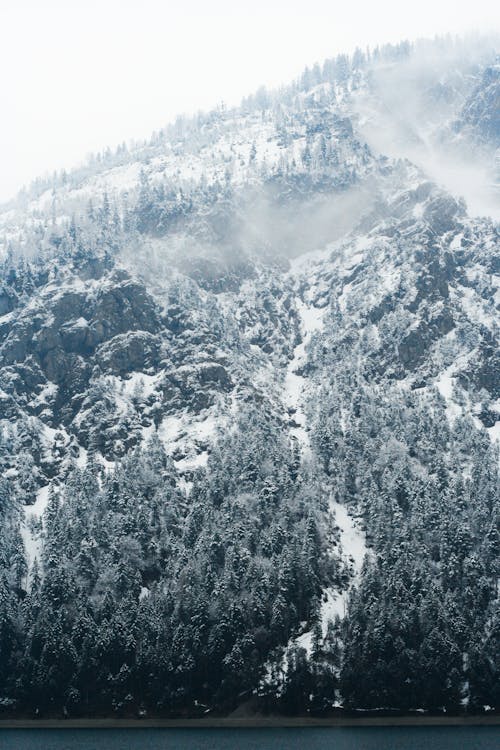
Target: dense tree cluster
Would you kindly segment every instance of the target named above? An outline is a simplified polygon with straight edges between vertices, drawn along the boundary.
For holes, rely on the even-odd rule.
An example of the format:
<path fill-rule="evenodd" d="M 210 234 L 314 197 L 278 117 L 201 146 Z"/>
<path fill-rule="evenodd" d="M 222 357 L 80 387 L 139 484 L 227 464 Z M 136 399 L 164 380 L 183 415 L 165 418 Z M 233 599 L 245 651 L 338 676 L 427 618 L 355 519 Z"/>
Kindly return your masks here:
<path fill-rule="evenodd" d="M 363 510 L 374 554 L 367 563 L 361 586 L 352 597 L 345 625 L 345 652 L 341 676 L 341 692 L 348 705 L 378 706 L 458 709 L 463 698 L 477 708 L 485 704 L 498 705 L 499 662 L 499 616 L 497 592 L 500 553 L 498 455 L 489 442 L 469 421 L 459 422 L 450 431 L 445 416 L 430 418 L 432 406 L 420 403 L 418 397 L 406 403 L 375 406 L 374 401 L 362 403 L 360 415 L 343 445 L 347 461 L 340 470 L 347 493 Z M 439 406 L 434 406 L 436 416 L 440 413 Z"/>
<path fill-rule="evenodd" d="M 328 555 L 325 496 L 330 492 L 362 515 L 370 546 L 360 586 L 353 590 L 345 620 L 331 624 L 325 639 L 316 628 L 311 659 L 297 646 L 288 650 L 288 669 L 278 697 L 269 689 L 262 705 L 289 711 L 324 710 L 342 696 L 346 707 L 457 710 L 498 704 L 499 621 L 497 588 L 500 541 L 498 530 L 498 454 L 470 420 L 460 420 L 450 429 L 439 400 L 410 393 L 383 395 L 374 389 L 349 401 L 348 429 L 342 429 L 338 417 L 347 394 L 335 386 L 322 397 L 313 438 L 318 460 L 308 469 L 274 418 L 250 409 L 210 457 L 207 468 L 195 471 L 188 496 L 180 487 L 174 466 L 156 437 L 123 458 L 109 474 L 91 461 L 85 469 L 70 468 L 62 488 L 52 491 L 44 516 L 43 551 L 28 580 L 19 522 L 24 481 L 1 484 L 2 545 L 0 597 L 1 649 L 0 693 L 21 708 L 78 713 L 147 710 L 173 713 L 203 706 L 229 708 L 253 692 L 266 664 L 305 621 L 315 625 L 322 588 L 343 581 L 340 561 Z"/>
<path fill-rule="evenodd" d="M 324 507 L 300 474 L 298 455 L 272 419 L 250 411 L 210 458 L 207 470 L 196 474 L 188 497 L 176 487 L 176 472 L 157 438 L 123 458 L 112 474 L 101 476 L 92 461 L 83 471 L 73 467 L 60 491 L 51 494 L 44 517 L 44 537 L 41 570 L 33 570 L 26 588 L 26 566 L 18 529 L 13 521 L 8 544 L 2 547 L 7 568 L 2 580 L 2 681 L 0 693 L 15 699 L 24 710 L 87 712 L 123 711 L 143 705 L 152 711 L 195 711 L 199 703 L 229 707 L 256 684 L 268 652 L 286 639 L 301 621 L 312 618 L 322 586 L 335 575 L 319 529 Z"/>
<path fill-rule="evenodd" d="M 265 710 L 323 712 L 342 705 L 348 709 L 499 710 L 500 650 L 499 578 L 500 540 L 498 453 L 488 434 L 498 417 L 498 227 L 488 220 L 467 219 L 465 205 L 437 188 L 408 163 L 377 157 L 359 139 L 342 103 L 368 80 L 374 61 L 406 61 L 412 49 L 405 43 L 317 64 L 283 92 L 260 90 L 236 111 L 224 109 L 178 121 L 145 144 L 102 154 L 81 170 L 35 186 L 21 203 L 52 189 L 50 212 L 32 208 L 18 227 L 4 223 L 6 252 L 0 263 L 0 711 L 76 715 L 151 713 L 170 715 L 228 711 L 250 698 Z M 359 519 L 369 550 L 355 586 L 348 554 L 331 510 L 333 500 Z M 139 180 L 129 191 L 80 190 L 86 180 L 129 163 Z M 325 591 L 350 591 L 345 617 L 324 625 Z M 325 256 L 290 272 L 290 259 L 319 247 Z M 283 394 L 305 383 L 308 396 L 299 414 Z M 175 441 L 164 434 L 168 419 L 180 425 Z M 451 40 L 433 43 L 432 49 L 454 49 Z M 31 511 L 36 503 L 45 508 L 41 518 Z"/>
<path fill-rule="evenodd" d="M 342 697 L 345 708 L 385 709 L 476 710 L 499 705 L 500 661 L 500 618 L 498 586 L 500 552 L 498 452 L 469 419 L 460 420 L 450 429 L 438 398 L 432 403 L 416 394 L 393 391 L 389 395 L 366 388 L 359 400 L 335 385 L 322 399 L 314 439 L 325 477 L 323 485 L 363 516 L 369 548 L 360 585 L 352 590 L 345 620 L 333 622 L 324 638 L 314 630 L 311 658 L 295 644 L 286 649 L 287 668 L 272 676 L 262 691 L 268 705 L 293 713 L 306 710 L 321 711 Z M 349 411 L 346 430 L 339 423 L 342 402 Z"/>

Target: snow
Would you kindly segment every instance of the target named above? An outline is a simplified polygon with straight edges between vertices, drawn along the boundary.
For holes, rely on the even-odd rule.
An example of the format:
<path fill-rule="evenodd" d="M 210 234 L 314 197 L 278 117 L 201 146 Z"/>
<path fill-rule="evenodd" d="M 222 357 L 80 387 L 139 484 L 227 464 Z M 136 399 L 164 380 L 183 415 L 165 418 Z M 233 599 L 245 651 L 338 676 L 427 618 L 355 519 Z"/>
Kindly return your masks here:
<path fill-rule="evenodd" d="M 55 440 L 57 434 L 62 435 L 65 443 L 68 443 L 70 439 L 68 434 L 64 427 L 54 428 L 42 423 L 41 430 L 41 437 L 43 441 L 44 445 L 46 449 L 51 448 Z M 57 392 L 57 386 L 53 386 L 54 389 L 53 392 Z M 49 383 L 46 389 L 54 384 Z"/>
<path fill-rule="evenodd" d="M 442 372 L 435 383 L 438 390 L 446 403 L 446 413 L 448 421 L 452 426 L 456 418 L 460 416 L 462 409 L 453 400 L 453 395 L 454 381 L 453 374 L 457 368 L 457 363 L 455 362 Z"/>
<path fill-rule="evenodd" d="M 50 486 L 48 485 L 42 488 L 37 492 L 35 504 L 28 506 L 23 506 L 24 518 L 21 528 L 21 534 L 25 550 L 28 571 L 27 580 L 28 585 L 35 559 L 39 560 L 41 555 L 42 546 L 41 533 L 32 531 L 31 524 L 35 521 L 39 521 L 42 517 L 48 503 Z"/>
<path fill-rule="evenodd" d="M 76 459 L 76 465 L 81 469 L 85 468 L 87 464 L 88 460 L 88 453 L 86 449 L 81 446 L 79 446 L 79 454 L 77 458 Z"/>
<path fill-rule="evenodd" d="M 453 251 L 457 251 L 460 250 L 463 237 L 463 232 L 456 234 L 455 236 L 450 244 L 449 248 Z"/>
<path fill-rule="evenodd" d="M 309 347 L 314 334 L 322 329 L 326 308 L 317 307 L 313 302 L 319 286 L 318 282 L 311 286 L 306 298 L 297 302 L 302 340 L 294 349 L 293 356 L 285 372 L 283 397 L 286 417 L 291 416 L 290 434 L 298 440 L 304 456 L 310 455 L 310 443 L 307 427 L 307 417 L 304 411 L 304 402 L 307 391 L 311 386 L 310 381 L 300 374 L 302 368 L 306 365 Z M 352 573 L 350 584 L 347 590 L 341 593 L 330 587 L 324 591 L 320 612 L 320 619 L 323 639 L 326 636 L 329 622 L 337 616 L 344 618 L 349 591 L 358 583 L 364 558 L 367 551 L 364 534 L 348 512 L 345 506 L 331 499 L 329 505 L 329 513 L 333 516 L 340 531 L 340 542 L 343 555 Z M 305 649 L 309 657 L 312 652 L 312 631 L 308 631 L 290 640 L 288 646 L 295 645 Z M 323 250 L 319 253 L 309 253 L 293 262 L 292 273 L 297 274 L 305 270 L 304 260 L 307 256 L 307 262 L 324 259 L 326 254 Z M 355 252 L 351 257 L 354 264 L 360 261 L 362 251 L 371 245 L 371 240 L 361 237 L 355 245 Z"/>
<path fill-rule="evenodd" d="M 151 375 L 141 372 L 132 372 L 126 380 L 114 379 L 120 382 L 123 393 L 128 397 L 133 396 L 135 391 L 139 388 L 142 392 L 142 394 L 146 399 L 156 391 L 156 386 L 163 376 L 163 372 L 156 373 L 155 375 Z"/>
<path fill-rule="evenodd" d="M 48 502 L 49 495 L 50 485 L 45 485 L 47 486 L 41 488 L 37 493 L 36 500 L 34 504 L 30 506 L 24 506 L 25 514 L 27 519 L 30 515 L 40 520 L 47 506 Z"/>
<path fill-rule="evenodd" d="M 190 497 L 189 496 L 192 490 L 193 484 L 193 482 L 188 480 L 184 477 L 181 477 L 178 482 L 178 487 L 181 492 L 185 494 L 186 497 Z"/>
<path fill-rule="evenodd" d="M 349 257 L 344 267 L 347 271 L 352 269 L 362 261 L 363 257 L 363 253 L 361 252 L 357 252 L 355 253 Z"/>
<path fill-rule="evenodd" d="M 330 498 L 329 505 L 329 514 L 334 517 L 336 525 L 340 532 L 340 545 L 343 558 L 351 572 L 350 584 L 342 593 L 332 587 L 328 588 L 323 592 L 319 615 L 322 637 L 326 637 L 328 630 L 329 623 L 335 621 L 336 617 L 345 618 L 350 591 L 359 584 L 364 559 L 369 552 L 366 545 L 365 536 L 358 523 L 349 513 L 346 506 Z M 309 658 L 312 654 L 313 642 L 313 631 L 309 630 L 289 640 L 280 668 L 282 672 L 286 674 L 286 653 L 290 647 L 299 647 L 305 650 Z"/>
<path fill-rule="evenodd" d="M 487 431 L 489 435 L 492 442 L 497 443 L 500 445 L 500 421 L 497 421 L 494 426 L 487 428 Z"/>
<path fill-rule="evenodd" d="M 325 248 L 309 251 L 298 256 L 290 261 L 290 275 L 296 276 L 311 269 L 312 264 L 317 264 L 328 259 L 332 252 L 332 246 L 328 246 Z"/>
<path fill-rule="evenodd" d="M 98 453 L 96 456 L 96 461 L 101 464 L 104 469 L 106 473 L 113 473 L 115 469 L 116 462 L 107 460 L 102 454 Z"/>
<path fill-rule="evenodd" d="M 158 436 L 163 443 L 166 449 L 170 447 L 171 443 L 177 440 L 185 427 L 185 421 L 182 417 L 176 416 L 168 416 L 163 420 L 158 429 Z"/>
<path fill-rule="evenodd" d="M 313 335 L 322 329 L 326 308 L 317 307 L 312 300 L 318 289 L 318 283 L 311 287 L 307 299 L 298 301 L 297 305 L 300 321 L 301 342 L 294 349 L 293 356 L 286 369 L 284 380 L 283 398 L 286 418 L 291 417 L 290 434 L 298 440 L 304 456 L 310 455 L 310 443 L 307 427 L 307 417 L 303 408 L 307 389 L 312 384 L 300 373 L 307 361 L 308 351 Z M 329 622 L 338 616 L 342 618 L 345 614 L 347 599 L 351 587 L 357 584 L 366 550 L 364 535 L 342 504 L 330 500 L 329 513 L 335 516 L 336 523 L 340 530 L 340 539 L 342 551 L 352 572 L 352 579 L 348 589 L 341 593 L 332 588 L 325 590 L 320 610 L 320 620 L 323 639 L 326 636 Z M 312 653 L 313 643 L 313 631 L 307 631 L 289 641 L 287 649 L 295 645 L 304 649 L 309 657 Z M 295 275 L 304 269 L 304 255 L 293 263 L 292 271 Z M 325 251 L 307 255 L 308 261 L 325 259 Z M 286 673 L 286 649 L 285 654 L 278 668 L 282 673 Z M 271 665 L 269 665 L 263 681 L 271 679 Z"/>
<path fill-rule="evenodd" d="M 440 378 L 436 381 L 436 385 L 443 398 L 447 401 L 451 400 L 453 392 L 453 379 L 449 373 L 449 368 L 441 374 Z"/>
<path fill-rule="evenodd" d="M 294 643 L 297 647 L 305 649 L 306 652 L 309 658 L 312 653 L 313 639 L 313 635 L 312 631 L 308 631 L 300 636 L 294 640 Z"/>
<path fill-rule="evenodd" d="M 40 392 L 31 402 L 31 407 L 34 408 L 41 406 L 48 403 L 55 398 L 58 390 L 58 386 L 51 382 L 47 382 Z"/>
<path fill-rule="evenodd" d="M 302 340 L 294 349 L 293 358 L 289 363 L 285 374 L 284 387 L 285 416 L 292 415 L 292 425 L 289 433 L 298 440 L 305 454 L 310 453 L 310 442 L 306 427 L 307 418 L 303 408 L 304 397 L 307 387 L 307 379 L 300 372 L 300 368 L 306 364 L 307 358 L 307 351 L 313 334 L 321 329 L 323 322 L 324 309 L 318 308 L 299 300 L 297 306 L 300 317 L 300 325 Z"/>
<path fill-rule="evenodd" d="M 324 310 L 311 306 L 307 306 L 306 304 L 299 300 L 297 304 L 301 318 L 302 330 L 305 339 L 309 340 L 313 333 L 322 329 Z M 304 346 L 307 344 L 304 341 Z"/>
<path fill-rule="evenodd" d="M 168 455 L 174 455 L 180 451 L 183 457 L 178 460 L 174 459 L 174 463 L 179 474 L 190 473 L 206 466 L 209 455 L 209 446 L 213 445 L 227 422 L 227 416 L 219 405 L 207 410 L 196 417 L 186 412 L 178 416 L 168 416 L 163 420 L 158 429 L 158 435 Z M 185 488 L 187 494 L 189 494 L 190 487 L 188 482 Z"/>
<path fill-rule="evenodd" d="M 449 423 L 452 427 L 457 417 L 461 416 L 462 412 L 462 407 L 453 399 L 454 391 L 454 383 L 455 379 L 454 375 L 467 365 L 468 362 L 475 353 L 475 348 L 458 356 L 453 363 L 443 370 L 435 380 L 435 384 L 446 404 L 446 415 Z M 455 337 L 453 330 L 448 336 L 449 340 L 451 336 Z"/>
<path fill-rule="evenodd" d="M 177 470 L 181 474 L 187 471 L 193 471 L 199 468 L 202 468 L 206 466 L 208 459 L 208 451 L 203 451 L 196 455 L 189 456 L 174 462 Z"/>
<path fill-rule="evenodd" d="M 485 308 L 484 300 L 471 288 L 457 285 L 456 292 L 456 296 L 460 303 L 467 317 L 477 324 L 484 326 L 494 332 L 498 324 L 498 312 L 493 306 L 490 314 Z"/>
<path fill-rule="evenodd" d="M 396 268 L 392 268 L 392 269 L 384 274 L 382 280 L 385 293 L 388 294 L 393 292 L 397 289 L 400 282 L 401 276 L 400 270 Z"/>
<path fill-rule="evenodd" d="M 201 421 L 196 423 L 193 430 L 193 434 L 200 439 L 207 439 L 214 438 L 220 426 L 220 420 L 218 420 L 215 414 L 209 414 Z"/>
<path fill-rule="evenodd" d="M 346 506 L 338 502 L 331 499 L 329 505 L 330 512 L 334 513 L 337 526 L 339 527 L 341 535 L 341 544 L 343 552 L 352 562 L 353 573 L 355 581 L 359 579 L 364 559 L 368 551 L 366 546 L 364 534 L 357 523 L 349 513 Z"/>
<path fill-rule="evenodd" d="M 187 413 L 184 413 L 179 416 L 168 416 L 163 420 L 158 429 L 158 435 L 168 453 L 171 452 L 174 446 L 182 440 L 187 440 L 191 445 L 197 441 L 214 441 L 221 426 L 223 421 L 222 415 L 215 412 L 206 411 L 200 415 L 198 419 Z"/>
<path fill-rule="evenodd" d="M 104 175 L 105 178 L 100 185 L 103 189 L 122 191 L 134 187 L 139 182 L 139 178 L 142 165 L 138 161 L 130 164 L 112 169 Z"/>
<path fill-rule="evenodd" d="M 323 639 L 326 635 L 328 630 L 328 626 L 330 622 L 334 622 L 338 616 L 341 620 L 345 617 L 347 606 L 347 596 L 346 592 L 338 592 L 331 588 L 326 590 L 321 604 L 320 617 Z"/>
<path fill-rule="evenodd" d="M 359 584 L 363 562 L 368 551 L 364 534 L 345 506 L 331 498 L 329 504 L 329 512 L 335 516 L 336 524 L 340 531 L 340 542 L 343 555 L 347 560 L 352 571 L 352 575 L 348 589 L 343 592 L 338 592 L 331 587 L 324 592 L 325 601 L 321 604 L 320 616 L 323 638 L 327 634 L 329 621 L 334 621 L 337 616 L 341 619 L 345 616 L 349 594 L 352 588 Z"/>

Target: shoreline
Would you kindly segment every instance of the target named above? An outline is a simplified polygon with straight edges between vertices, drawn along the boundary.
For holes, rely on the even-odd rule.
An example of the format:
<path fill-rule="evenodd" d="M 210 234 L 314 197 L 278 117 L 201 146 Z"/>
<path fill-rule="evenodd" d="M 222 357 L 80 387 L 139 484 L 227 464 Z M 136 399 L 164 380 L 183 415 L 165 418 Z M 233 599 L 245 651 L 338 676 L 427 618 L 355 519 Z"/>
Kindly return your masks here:
<path fill-rule="evenodd" d="M 275 728 L 337 728 L 372 727 L 465 726 L 500 726 L 500 715 L 457 716 L 410 716 L 350 717 L 331 717 L 325 718 L 272 716 L 203 718 L 181 719 L 119 719 L 113 718 L 91 719 L 0 719 L 0 729 L 166 729 L 202 729 L 240 728 L 244 729 Z"/>

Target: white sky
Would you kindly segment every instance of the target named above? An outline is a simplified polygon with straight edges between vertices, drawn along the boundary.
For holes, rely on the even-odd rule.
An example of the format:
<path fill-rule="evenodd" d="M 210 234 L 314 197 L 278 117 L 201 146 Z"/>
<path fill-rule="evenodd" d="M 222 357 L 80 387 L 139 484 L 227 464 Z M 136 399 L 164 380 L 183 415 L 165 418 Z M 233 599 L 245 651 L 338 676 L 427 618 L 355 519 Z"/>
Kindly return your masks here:
<path fill-rule="evenodd" d="M 70 167 L 83 160 L 88 153 L 135 138 L 145 138 L 181 113 L 210 108 L 222 100 L 231 105 L 263 84 L 271 87 L 295 78 L 305 66 L 340 52 L 405 38 L 500 28 L 500 4 L 493 0 L 253 0 L 243 3 L 233 0 L 73 0 L 0 0 L 0 201 L 8 199 L 24 184 L 50 170 Z"/>

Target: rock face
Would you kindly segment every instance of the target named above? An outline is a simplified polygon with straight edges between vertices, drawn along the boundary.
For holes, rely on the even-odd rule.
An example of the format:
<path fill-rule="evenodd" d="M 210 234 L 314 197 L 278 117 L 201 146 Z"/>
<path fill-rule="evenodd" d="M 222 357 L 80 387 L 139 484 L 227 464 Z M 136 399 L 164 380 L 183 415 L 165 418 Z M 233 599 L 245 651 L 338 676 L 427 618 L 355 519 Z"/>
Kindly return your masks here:
<path fill-rule="evenodd" d="M 135 371 L 147 371 L 158 365 L 158 361 L 160 344 L 158 339 L 145 331 L 134 331 L 115 336 L 97 349 L 95 360 L 104 372 L 124 376 Z"/>
<path fill-rule="evenodd" d="M 440 189 L 408 161 L 390 159 L 370 148 L 361 135 L 359 98 L 378 94 L 370 71 L 362 68 L 332 83 L 328 79 L 306 91 L 290 92 L 277 109 L 263 104 L 268 119 L 250 107 L 232 114 L 213 114 L 201 127 L 203 139 L 186 130 L 173 145 L 166 140 L 149 147 L 157 155 L 145 165 L 130 154 L 121 165 L 102 163 L 99 186 L 123 171 L 125 210 L 111 202 L 91 180 L 86 189 L 94 191 L 95 207 L 75 221 L 65 214 L 82 184 L 76 172 L 60 191 L 61 228 L 40 224 L 39 209 L 0 216 L 0 225 L 32 243 L 31 230 L 42 238 L 36 260 L 4 263 L 0 283 L 0 392 L 4 419 L 38 419 L 44 430 L 62 429 L 69 445 L 98 446 L 108 461 L 146 439 L 154 428 L 182 442 L 191 428 L 174 430 L 173 420 L 230 424 L 239 403 L 258 402 L 281 414 L 279 391 L 284 371 L 304 335 L 304 304 L 320 310 L 325 327 L 311 339 L 319 344 L 299 374 L 314 379 L 325 357 L 335 364 L 360 345 L 360 369 L 376 380 L 414 389 L 429 388 L 451 367 L 454 385 L 492 425 L 498 397 L 498 227 L 469 217 L 463 200 Z M 498 147 L 499 64 L 489 62 L 474 87 L 449 76 L 429 83 L 423 97 L 435 117 L 454 119 L 461 136 Z M 138 182 L 128 186 L 124 175 L 135 172 Z M 180 174 L 200 174 L 189 183 Z M 228 133 L 240 133 L 234 144 Z M 169 170 L 176 163 L 175 181 Z"/>
<path fill-rule="evenodd" d="M 466 384 L 478 391 L 484 391 L 489 394 L 494 401 L 500 399 L 500 356 L 498 339 L 483 337 L 476 356 L 470 364 L 468 369 L 463 373 L 463 379 Z M 498 412 L 493 413 L 486 408 L 483 413 L 488 414 L 488 426 L 493 426 L 498 419 Z"/>
<path fill-rule="evenodd" d="M 154 415 L 157 422 L 161 413 L 186 408 L 198 412 L 213 403 L 215 392 L 229 392 L 233 383 L 223 364 L 206 349 L 208 330 L 198 330 L 189 304 L 170 306 L 167 315 L 162 315 L 159 303 L 140 281 L 123 269 L 108 269 L 97 279 L 79 268 L 73 272 L 68 266 L 61 277 L 51 280 L 16 309 L 12 303 L 3 315 L 0 377 L 5 393 L 4 403 L 5 415 L 17 413 L 14 404 L 28 415 L 42 416 L 49 426 L 62 425 L 71 432 L 75 429 L 82 444 L 87 447 L 94 421 L 84 417 L 88 392 L 110 377 L 122 380 L 144 373 L 159 375 L 161 402 Z M 15 290 L 4 284 L 2 300 L 16 300 Z M 152 425 L 153 416 L 145 417 L 139 413 L 138 419 Z M 113 444 L 107 443 L 107 456 L 113 456 Z M 116 440 L 121 441 L 123 436 L 116 432 Z M 121 420 L 117 412 L 116 423 Z"/>
<path fill-rule="evenodd" d="M 496 148 L 500 147 L 500 61 L 497 64 L 487 67 L 483 74 L 481 81 L 471 95 L 464 107 L 459 126 L 471 129 L 478 140 L 490 144 Z"/>
<path fill-rule="evenodd" d="M 260 93 L 240 108 L 181 121 L 147 145 L 110 155 L 47 190 L 52 204 L 36 185 L 23 204 L 0 214 L 0 422 L 0 648 L 0 711 L 14 697 L 24 715 L 42 700 L 48 714 L 181 714 L 232 711 L 242 696 L 263 697 L 264 709 L 316 714 L 338 706 L 462 711 L 464 706 L 497 705 L 495 618 L 498 607 L 498 445 L 500 433 L 499 311 L 500 305 L 499 224 L 475 213 L 410 160 L 440 123 L 434 144 L 450 135 L 450 122 L 462 122 L 455 136 L 484 156 L 496 141 L 497 73 L 490 60 L 477 90 L 477 59 L 438 75 L 425 64 L 418 77 L 405 44 L 372 61 L 359 54 L 304 73 L 302 81 L 277 94 Z M 381 92 L 375 83 L 389 71 L 389 81 L 417 79 L 431 113 L 423 131 L 418 130 L 419 106 L 405 91 L 408 113 L 390 106 L 394 90 Z M 404 156 L 379 153 L 365 128 L 375 108 L 403 138 Z M 42 584 L 34 590 L 37 554 Z"/>
<path fill-rule="evenodd" d="M 4 316 L 11 312 L 15 308 L 17 300 L 17 296 L 13 290 L 7 287 L 0 287 L 0 316 Z"/>
<path fill-rule="evenodd" d="M 30 372 L 38 371 L 38 381 L 42 376 L 59 387 L 59 400 L 67 404 L 87 387 L 94 365 L 99 364 L 112 371 L 114 366 L 122 374 L 132 371 L 139 362 L 143 367 L 148 357 L 154 359 L 157 353 L 152 332 L 158 329 L 159 323 L 155 305 L 143 286 L 131 280 L 127 273 L 109 275 L 104 283 L 95 288 L 95 280 L 87 283 L 78 277 L 79 291 L 66 287 L 63 280 L 41 287 L 28 306 L 20 305 L 15 316 L 4 326 L 1 353 L 1 364 L 11 366 L 14 373 L 27 366 Z M 122 340 L 113 345 L 111 341 L 121 334 Z M 130 341 L 124 340 L 130 334 Z M 123 347 L 123 355 L 118 353 Z"/>
<path fill-rule="evenodd" d="M 136 270 L 108 259 L 97 275 L 70 262 L 38 272 L 40 281 L 31 294 L 18 298 L 15 289 L 3 282 L 3 299 L 14 300 L 2 318 L 0 354 L 2 403 L 7 419 L 19 414 L 38 418 L 50 428 L 62 428 L 86 449 L 98 439 L 99 449 L 109 461 L 142 440 L 148 430 L 160 428 L 164 420 L 183 413 L 195 419 L 215 408 L 225 411 L 233 399 L 271 399 L 274 387 L 301 337 L 300 306 L 314 293 L 314 304 L 328 312 L 337 311 L 322 333 L 322 349 L 340 359 L 357 344 L 361 332 L 366 339 L 364 367 L 377 379 L 404 382 L 413 388 L 431 384 L 453 351 L 458 363 L 454 381 L 470 394 L 482 393 L 482 411 L 491 426 L 496 411 L 489 405 L 499 399 L 498 334 L 495 322 L 495 289 L 485 286 L 495 259 L 496 229 L 468 220 L 462 205 L 422 179 L 420 187 L 410 189 L 391 215 L 392 195 L 382 182 L 386 202 L 343 239 L 334 254 L 324 253 L 322 262 L 315 261 L 315 282 L 308 276 L 306 264 L 299 287 L 289 264 L 248 256 L 243 277 L 233 284 L 214 284 L 214 265 L 182 260 L 174 277 L 146 281 Z M 103 403 L 106 411 L 106 427 L 100 429 Z M 399 174 L 398 191 L 410 176 Z M 313 362 L 301 372 L 315 376 Z M 411 220 L 417 208 L 421 218 Z"/>

